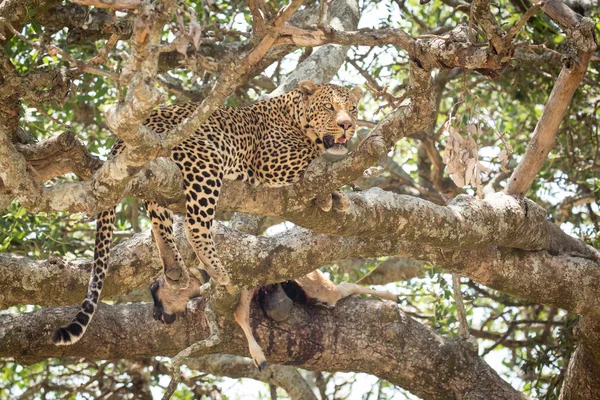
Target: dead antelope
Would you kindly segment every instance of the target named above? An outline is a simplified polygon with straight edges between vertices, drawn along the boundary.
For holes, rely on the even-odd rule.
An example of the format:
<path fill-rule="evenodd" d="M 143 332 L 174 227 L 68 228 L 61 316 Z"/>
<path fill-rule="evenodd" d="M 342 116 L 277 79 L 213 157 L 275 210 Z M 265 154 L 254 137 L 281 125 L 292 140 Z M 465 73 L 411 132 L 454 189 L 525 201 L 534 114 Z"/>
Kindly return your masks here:
<path fill-rule="evenodd" d="M 268 316 L 277 321 L 282 321 L 286 319 L 291 309 L 292 301 L 285 295 L 292 290 L 299 288 L 300 292 L 296 292 L 292 297 L 303 297 L 303 302 L 333 307 L 339 300 L 354 294 L 365 294 L 396 302 L 399 297 L 389 292 L 369 289 L 353 283 L 343 282 L 337 285 L 330 280 L 318 269 L 300 278 L 283 284 L 286 292 L 285 294 L 280 286 L 275 286 L 268 295 L 263 307 Z M 151 284 L 150 288 L 154 302 L 153 318 L 167 324 L 173 323 L 176 318 L 176 313 L 184 311 L 189 299 L 200 296 L 200 287 L 204 278 L 191 274 L 188 288 L 184 289 L 169 286 L 164 275 Z M 248 342 L 249 352 L 260 371 L 266 366 L 266 359 L 260 346 L 256 341 L 253 335 L 249 318 L 251 301 L 258 288 L 242 291 L 238 305 L 234 313 L 234 318 L 242 329 Z"/>

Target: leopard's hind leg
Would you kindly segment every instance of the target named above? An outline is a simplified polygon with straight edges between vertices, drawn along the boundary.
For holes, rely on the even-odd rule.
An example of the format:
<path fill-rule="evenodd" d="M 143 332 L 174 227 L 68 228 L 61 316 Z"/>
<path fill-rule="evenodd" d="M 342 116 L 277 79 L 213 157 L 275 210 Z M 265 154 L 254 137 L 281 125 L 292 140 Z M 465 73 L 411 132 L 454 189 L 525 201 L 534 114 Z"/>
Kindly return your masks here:
<path fill-rule="evenodd" d="M 187 287 L 189 283 L 189 273 L 178 250 L 173 237 L 173 213 L 166 208 L 160 206 L 154 201 L 146 202 L 147 213 L 152 223 L 152 232 L 163 266 L 163 271 L 169 285 L 183 289 Z"/>
<path fill-rule="evenodd" d="M 185 224 L 187 240 L 192 246 L 197 256 L 202 262 L 208 274 L 219 284 L 227 286 L 230 282 L 230 277 L 222 265 L 215 248 L 212 231 L 212 227 L 223 178 L 223 160 L 214 144 L 208 141 L 199 140 L 195 143 L 196 157 L 185 159 L 174 153 L 174 159 L 182 170 L 184 178 L 184 189 L 186 201 L 186 217 Z"/>
<path fill-rule="evenodd" d="M 59 328 L 54 331 L 52 336 L 52 340 L 55 345 L 69 345 L 78 341 L 84 334 L 96 310 L 108 268 L 108 262 L 115 219 L 115 209 L 113 208 L 98 215 L 97 220 L 93 267 L 90 280 L 88 286 L 88 291 L 80 310 L 72 321 L 68 326 Z"/>

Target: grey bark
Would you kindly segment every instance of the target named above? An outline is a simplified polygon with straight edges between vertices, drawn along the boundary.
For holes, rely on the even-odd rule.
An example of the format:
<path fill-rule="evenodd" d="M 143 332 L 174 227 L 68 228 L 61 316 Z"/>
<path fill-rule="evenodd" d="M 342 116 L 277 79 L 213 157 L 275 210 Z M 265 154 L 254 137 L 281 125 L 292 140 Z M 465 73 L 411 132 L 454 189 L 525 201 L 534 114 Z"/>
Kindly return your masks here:
<path fill-rule="evenodd" d="M 296 88 L 298 83 L 302 80 L 310 79 L 317 83 L 327 83 L 331 81 L 345 60 L 348 47 L 339 45 L 325 45 L 316 50 L 293 71 L 289 74 L 281 85 L 268 96 L 271 97 L 277 96 Z M 336 1 L 332 3 L 332 18 L 329 25 L 337 30 L 342 31 L 354 30 L 357 26 L 360 17 L 359 6 L 358 2 L 354 0 Z M 309 26 L 317 22 L 317 13 L 315 12 L 312 17 L 302 21 Z"/>
<path fill-rule="evenodd" d="M 219 255 L 230 272 L 233 284 L 250 288 L 301 277 L 322 265 L 341 259 L 372 257 L 392 255 L 427 261 L 442 268 L 470 278 L 479 283 L 526 300 L 550 305 L 593 317 L 597 316 L 600 309 L 600 265 L 595 261 L 566 255 L 553 256 L 544 251 L 530 252 L 514 249 L 491 247 L 474 250 L 459 250 L 390 238 L 384 239 L 330 236 L 316 233 L 303 229 L 296 229 L 271 237 L 257 237 L 243 233 L 215 224 L 215 238 Z M 0 254 L 0 305 L 5 306 L 24 303 L 46 305 L 74 304 L 80 301 L 85 292 L 85 283 L 91 268 L 91 260 L 72 262 L 57 260 L 37 261 L 22 257 Z M 111 254 L 109 275 L 103 292 L 103 296 L 113 296 L 125 293 L 146 284 L 159 273 L 161 266 L 150 232 L 146 231 L 116 246 Z M 188 268 L 199 264 L 180 229 L 176 231 L 177 245 Z M 43 293 L 37 288 L 46 287 Z"/>
<path fill-rule="evenodd" d="M 575 333 L 579 341 L 579 345 L 570 359 L 561 392 L 560 396 L 560 400 L 573 400 L 594 399 L 598 396 L 600 385 L 600 319 L 582 316 L 578 324 L 575 329 Z"/>
<path fill-rule="evenodd" d="M 276 323 L 266 317 L 260 309 L 253 307 L 251 320 L 256 336 L 270 363 L 292 363 L 305 369 L 364 372 L 376 375 L 404 388 L 425 399 L 447 399 L 452 398 L 492 400 L 523 399 L 522 395 L 505 382 L 466 345 L 460 340 L 443 338 L 404 314 L 393 303 L 349 298 L 341 301 L 332 309 L 309 306 L 295 306 L 289 320 L 283 323 Z M 113 306 L 101 305 L 84 338 L 74 346 L 56 347 L 49 340 L 53 328 L 71 317 L 75 307 L 47 309 L 14 315 L 0 314 L 0 357 L 14 357 L 18 362 L 27 363 L 53 356 L 73 356 L 99 359 L 114 358 L 132 358 L 161 355 L 172 356 L 182 349 L 206 337 L 208 332 L 203 312 L 203 300 L 199 299 L 189 303 L 185 316 L 170 326 L 162 325 L 151 319 L 152 306 L 148 304 L 136 304 Z M 247 344 L 241 330 L 233 321 L 221 317 L 218 322 L 222 334 L 221 343 L 195 355 L 224 353 L 238 355 L 247 355 Z"/>

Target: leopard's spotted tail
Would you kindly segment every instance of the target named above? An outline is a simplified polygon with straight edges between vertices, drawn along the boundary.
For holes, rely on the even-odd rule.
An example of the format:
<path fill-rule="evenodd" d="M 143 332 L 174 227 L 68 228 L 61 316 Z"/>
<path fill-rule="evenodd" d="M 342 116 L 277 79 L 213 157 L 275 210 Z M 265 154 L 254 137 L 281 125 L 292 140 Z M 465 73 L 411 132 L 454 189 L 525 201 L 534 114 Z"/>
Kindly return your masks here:
<path fill-rule="evenodd" d="M 99 214 L 97 220 L 93 267 L 86 297 L 81 306 L 81 310 L 76 315 L 72 321 L 68 326 L 59 328 L 54 331 L 52 336 L 52 340 L 55 345 L 69 345 L 78 341 L 84 334 L 96 310 L 108 267 L 108 261 L 115 218 L 115 211 L 113 207 L 112 209 Z"/>

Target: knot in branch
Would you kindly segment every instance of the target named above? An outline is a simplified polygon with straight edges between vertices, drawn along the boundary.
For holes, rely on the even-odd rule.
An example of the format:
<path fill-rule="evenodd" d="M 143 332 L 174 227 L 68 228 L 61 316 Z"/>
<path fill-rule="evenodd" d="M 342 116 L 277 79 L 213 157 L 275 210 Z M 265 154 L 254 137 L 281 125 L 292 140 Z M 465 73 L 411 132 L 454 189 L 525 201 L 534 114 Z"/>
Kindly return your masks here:
<path fill-rule="evenodd" d="M 576 26 L 574 30 L 570 33 L 570 38 L 574 47 L 578 50 L 586 53 L 595 51 L 597 47 L 594 31 L 595 27 L 595 24 L 593 20 L 587 17 L 583 17 Z"/>
<path fill-rule="evenodd" d="M 365 153 L 371 157 L 378 157 L 388 151 L 388 147 L 385 140 L 382 136 L 378 135 L 368 135 L 363 141 L 360 146 L 358 150 Z"/>

